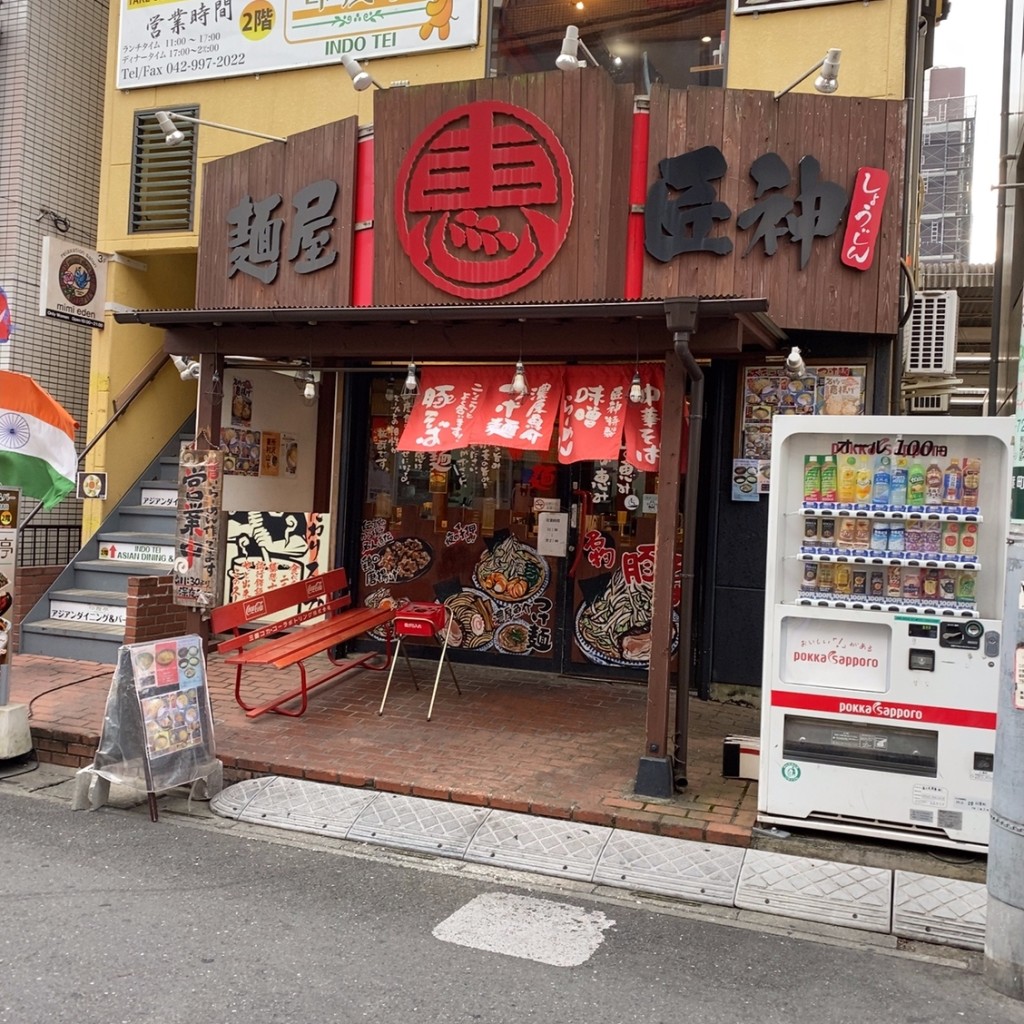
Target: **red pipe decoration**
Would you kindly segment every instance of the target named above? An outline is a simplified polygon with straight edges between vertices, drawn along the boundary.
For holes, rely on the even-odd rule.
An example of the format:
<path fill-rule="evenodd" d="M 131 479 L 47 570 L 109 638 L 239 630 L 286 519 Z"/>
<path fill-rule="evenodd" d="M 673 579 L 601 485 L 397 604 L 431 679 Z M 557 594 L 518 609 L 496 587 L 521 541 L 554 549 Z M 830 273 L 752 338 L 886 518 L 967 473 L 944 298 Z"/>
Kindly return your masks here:
<path fill-rule="evenodd" d="M 645 97 L 638 97 L 634 104 L 629 191 L 630 210 L 628 215 L 625 278 L 625 299 L 633 300 L 642 298 L 644 253 L 644 207 L 647 189 L 647 170 L 649 135 L 649 100 Z"/>
<path fill-rule="evenodd" d="M 372 126 L 360 129 L 357 148 L 354 207 L 355 222 L 353 234 L 351 285 L 351 305 L 356 306 L 369 306 L 373 304 L 374 220 L 374 155 Z"/>

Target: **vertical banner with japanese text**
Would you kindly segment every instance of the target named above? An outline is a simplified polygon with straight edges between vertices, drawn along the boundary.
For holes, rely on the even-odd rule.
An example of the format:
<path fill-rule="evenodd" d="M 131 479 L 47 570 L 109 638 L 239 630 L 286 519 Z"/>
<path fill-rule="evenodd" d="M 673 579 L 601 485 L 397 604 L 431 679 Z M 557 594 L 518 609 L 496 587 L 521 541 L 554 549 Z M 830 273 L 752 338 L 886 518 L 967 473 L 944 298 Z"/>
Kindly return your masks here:
<path fill-rule="evenodd" d="M 565 368 L 565 390 L 558 448 L 560 464 L 589 460 L 617 460 L 621 448 L 630 378 L 630 367 L 621 365 L 574 365 Z"/>
<path fill-rule="evenodd" d="M 198 608 L 211 608 L 220 601 L 220 582 L 222 496 L 224 452 L 217 450 L 198 451 L 183 445 L 180 456 L 175 560 L 174 564 L 173 597 L 176 605 Z"/>

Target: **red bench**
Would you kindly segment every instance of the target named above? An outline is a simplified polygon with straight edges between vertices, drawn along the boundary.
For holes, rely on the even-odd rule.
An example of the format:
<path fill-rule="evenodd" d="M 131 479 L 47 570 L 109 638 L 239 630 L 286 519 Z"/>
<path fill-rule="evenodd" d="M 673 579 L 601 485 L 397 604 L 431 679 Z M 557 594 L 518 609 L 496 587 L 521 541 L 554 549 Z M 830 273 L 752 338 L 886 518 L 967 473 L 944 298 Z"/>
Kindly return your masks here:
<path fill-rule="evenodd" d="M 353 606 L 345 569 L 337 569 L 217 608 L 211 615 L 211 630 L 218 634 L 230 632 L 233 636 L 217 645 L 217 652 L 230 654 L 225 661 L 236 666 L 235 700 L 251 719 L 268 712 L 297 717 L 306 711 L 309 691 L 361 666 L 381 672 L 389 665 L 394 610 Z M 242 672 L 249 666 L 270 666 L 278 670 L 298 665 L 300 676 L 299 687 L 261 706 L 250 706 L 241 699 Z M 343 660 L 336 658 L 333 649 L 363 635 L 380 626 L 387 626 L 387 648 L 385 653 L 370 652 Z M 306 660 L 326 651 L 333 667 L 329 672 L 311 679 L 307 679 Z M 317 606 L 296 612 L 282 620 L 244 628 L 271 614 L 311 603 L 320 602 Z M 280 706 L 301 697 L 299 709 L 285 710 Z M 302 625 L 310 620 L 325 615 L 324 620 Z"/>

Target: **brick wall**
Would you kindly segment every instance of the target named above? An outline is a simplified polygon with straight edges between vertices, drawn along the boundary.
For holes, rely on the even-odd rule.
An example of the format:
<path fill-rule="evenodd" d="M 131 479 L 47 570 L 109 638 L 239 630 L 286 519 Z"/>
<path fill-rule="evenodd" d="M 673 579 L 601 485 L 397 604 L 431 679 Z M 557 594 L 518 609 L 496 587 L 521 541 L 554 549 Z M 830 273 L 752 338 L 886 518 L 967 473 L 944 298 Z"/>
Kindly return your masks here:
<path fill-rule="evenodd" d="M 129 644 L 152 641 L 185 634 L 188 630 L 187 609 L 173 604 L 173 576 L 131 576 L 128 581 L 126 618 L 124 643 Z"/>
<path fill-rule="evenodd" d="M 15 599 L 13 608 L 9 617 L 14 625 L 12 645 L 12 651 L 19 651 L 20 624 L 31 608 L 40 600 L 56 579 L 65 565 L 50 566 L 22 567 L 17 568 L 15 580 Z"/>

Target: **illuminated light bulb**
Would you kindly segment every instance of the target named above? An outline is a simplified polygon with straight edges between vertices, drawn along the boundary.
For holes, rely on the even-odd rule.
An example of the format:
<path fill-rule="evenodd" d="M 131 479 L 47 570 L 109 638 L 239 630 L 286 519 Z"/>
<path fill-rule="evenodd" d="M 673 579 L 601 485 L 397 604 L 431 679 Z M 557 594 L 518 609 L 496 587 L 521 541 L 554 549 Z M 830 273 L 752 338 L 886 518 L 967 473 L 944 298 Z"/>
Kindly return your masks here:
<path fill-rule="evenodd" d="M 525 367 L 520 359 L 516 364 L 513 379 L 511 385 L 511 392 L 515 395 L 520 397 L 526 394 L 528 386 L 525 374 Z"/>
<path fill-rule="evenodd" d="M 303 397 L 307 402 L 311 402 L 315 399 L 316 395 L 315 382 L 311 379 L 306 381 L 303 391 Z"/>
<path fill-rule="evenodd" d="M 411 360 L 407 368 L 407 373 L 404 384 L 404 392 L 411 394 L 415 394 L 418 389 L 418 385 L 416 373 L 416 364 Z"/>
<path fill-rule="evenodd" d="M 640 403 L 643 399 L 643 389 L 641 379 L 638 370 L 634 372 L 629 391 L 629 400 L 633 403 Z"/>

